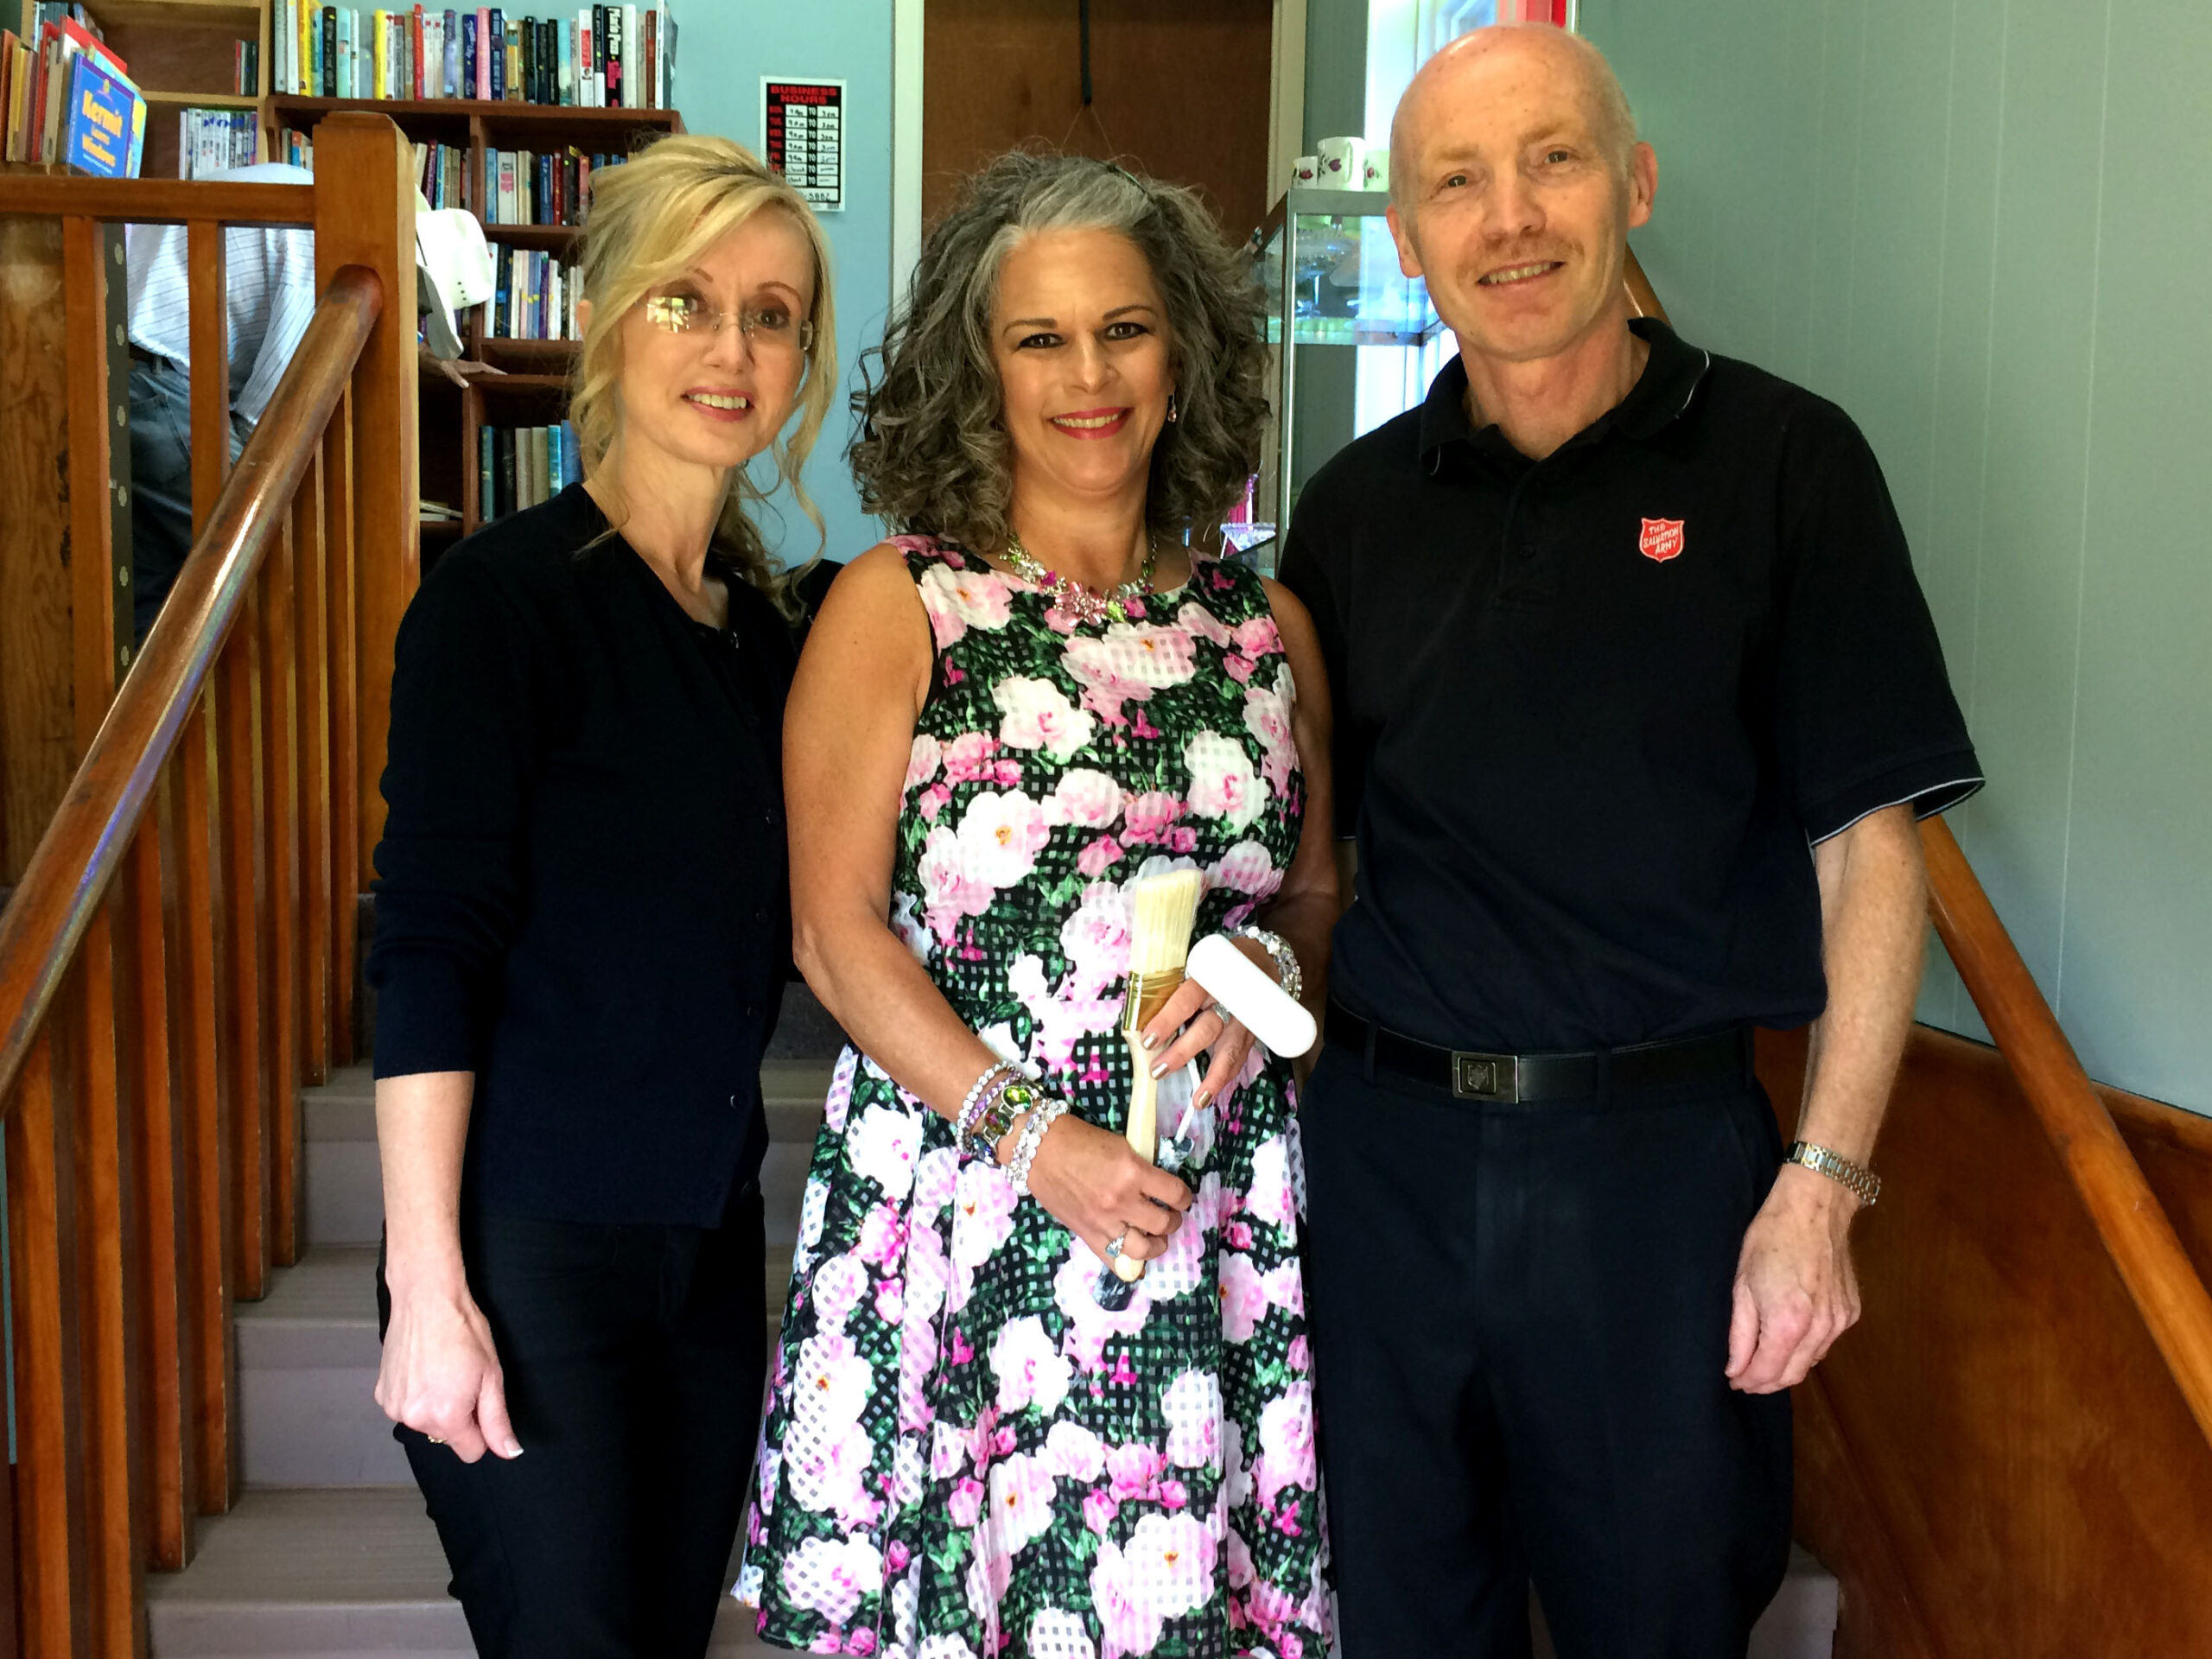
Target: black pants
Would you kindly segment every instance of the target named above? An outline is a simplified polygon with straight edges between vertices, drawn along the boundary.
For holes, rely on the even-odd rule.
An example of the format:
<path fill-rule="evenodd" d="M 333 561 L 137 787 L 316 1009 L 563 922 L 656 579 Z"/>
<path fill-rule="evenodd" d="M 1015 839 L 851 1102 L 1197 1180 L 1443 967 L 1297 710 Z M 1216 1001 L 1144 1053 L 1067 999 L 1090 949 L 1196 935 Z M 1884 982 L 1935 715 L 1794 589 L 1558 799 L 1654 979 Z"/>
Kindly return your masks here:
<path fill-rule="evenodd" d="M 1310 1082 L 1301 1115 L 1310 1203 L 1308 1281 L 1321 1453 L 1346 1659 L 1527 1659 L 1532 1578 L 1562 1659 L 1738 1659 L 1786 1565 L 1791 1512 L 1789 1398 L 1738 1395 L 1723 1377 L 1732 1278 L 1745 1229 L 1773 1181 L 1782 1148 L 1765 1096 L 1751 1077 L 1608 1099 L 1491 1106 L 1365 1070 L 1358 1053 L 1330 1045 Z"/>
<path fill-rule="evenodd" d="M 493 1331 L 521 1457 L 510 1462 L 489 1454 L 470 1465 L 411 1429 L 396 1428 L 437 1528 L 478 1652 L 493 1659 L 675 1659 L 704 1653 L 727 1578 L 758 1427 L 765 1353 L 765 1254 L 761 1198 L 756 1186 L 734 1200 L 721 1227 L 610 1226 L 477 1215 L 464 1222 L 463 1247 L 472 1291 Z M 388 1323 L 390 1306 L 379 1271 L 379 1311 Z"/>

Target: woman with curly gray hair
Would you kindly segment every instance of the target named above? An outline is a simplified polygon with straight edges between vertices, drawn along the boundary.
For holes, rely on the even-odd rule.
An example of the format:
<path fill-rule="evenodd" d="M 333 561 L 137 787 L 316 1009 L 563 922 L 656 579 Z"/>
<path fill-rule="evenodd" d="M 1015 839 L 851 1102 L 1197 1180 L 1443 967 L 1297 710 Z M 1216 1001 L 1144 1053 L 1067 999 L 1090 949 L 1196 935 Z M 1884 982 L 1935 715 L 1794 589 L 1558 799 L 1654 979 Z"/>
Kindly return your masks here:
<path fill-rule="evenodd" d="M 1249 272 L 1190 193 L 1086 159 L 1014 154 L 986 168 L 930 238 L 868 394 L 853 460 L 866 502 L 901 532 L 849 564 L 826 600 L 798 671 L 785 728 L 796 957 L 849 1035 L 813 1156 L 739 1589 L 779 1646 L 897 1656 L 1319 1656 L 1326 1648 L 1290 1057 L 1270 1055 L 1192 978 L 1142 1028 L 1142 1064 L 1160 1085 L 1161 1157 L 1140 1156 L 1124 1134 L 1135 1075 L 1121 1028 L 1139 879 L 1189 870 L 1199 931 L 1225 931 L 1257 969 L 1315 1001 L 1337 896 L 1330 850 L 1326 683 L 1309 619 L 1274 583 L 1200 552 L 1254 466 L 1265 412 L 1258 299 Z"/>

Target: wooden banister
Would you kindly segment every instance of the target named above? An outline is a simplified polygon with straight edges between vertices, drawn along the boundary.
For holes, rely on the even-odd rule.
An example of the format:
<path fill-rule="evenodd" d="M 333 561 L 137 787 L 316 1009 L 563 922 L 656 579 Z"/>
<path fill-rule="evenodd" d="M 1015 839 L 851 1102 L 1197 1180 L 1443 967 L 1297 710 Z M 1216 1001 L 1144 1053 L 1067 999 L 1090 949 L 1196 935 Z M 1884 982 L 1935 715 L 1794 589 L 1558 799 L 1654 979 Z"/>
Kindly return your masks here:
<path fill-rule="evenodd" d="M 245 599 L 270 541 L 287 524 L 293 497 L 320 450 L 322 432 L 345 391 L 385 301 L 375 274 L 352 265 L 339 272 L 324 293 L 288 373 L 232 473 L 192 557 L 187 561 L 137 664 L 119 690 L 0 924 L 0 1103 L 4 1103 L 79 941 L 101 906 L 166 760 Z"/>
<path fill-rule="evenodd" d="M 2057 1152 L 2111 1259 L 2202 1430 L 2212 1441 L 2212 1297 L 1947 824 L 1935 817 L 1921 825 L 1929 871 L 1931 914 L 1955 969 Z"/>
<path fill-rule="evenodd" d="M 322 178 L 297 187 L 0 175 L 0 378 L 11 413 L 0 461 L 0 1135 L 4 1135 L 17 1457 L 0 1497 L 0 1652 L 55 1659 L 144 1651 L 144 1573 L 187 1564 L 195 1516 L 229 1509 L 240 1478 L 232 1305 L 263 1294 L 299 1243 L 301 1089 L 351 1058 L 352 915 L 376 817 L 362 805 L 383 760 L 383 683 L 416 567 L 412 162 L 405 137 L 382 115 L 344 114 L 318 129 Z M 173 457 L 131 421 L 135 401 L 178 398 L 173 378 L 126 358 L 124 221 L 181 224 L 188 304 L 190 550 L 141 650 L 130 604 L 144 574 L 130 539 L 180 508 Z M 226 258 L 241 225 L 312 232 L 317 302 L 276 392 L 234 465 Z M 130 437 L 164 464 L 135 504 Z"/>
<path fill-rule="evenodd" d="M 109 222 L 182 223 L 201 219 L 243 226 L 312 226 L 316 223 L 315 188 L 308 185 L 225 181 L 188 181 L 136 179 L 91 179 L 72 175 L 17 175 L 6 179 L 6 211 L 11 214 L 82 218 Z"/>

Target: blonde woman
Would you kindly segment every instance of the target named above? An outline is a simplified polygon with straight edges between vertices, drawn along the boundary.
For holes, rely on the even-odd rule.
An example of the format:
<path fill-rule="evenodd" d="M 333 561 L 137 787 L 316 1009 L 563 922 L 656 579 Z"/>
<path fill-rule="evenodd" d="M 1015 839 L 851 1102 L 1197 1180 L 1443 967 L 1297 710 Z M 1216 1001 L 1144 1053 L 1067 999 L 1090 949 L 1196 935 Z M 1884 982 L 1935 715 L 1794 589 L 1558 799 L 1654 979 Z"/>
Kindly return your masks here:
<path fill-rule="evenodd" d="M 435 1520 L 479 1653 L 489 1656 L 697 1656 L 709 1640 L 756 1426 L 765 1319 L 758 1069 L 789 958 L 779 723 L 794 659 L 791 590 L 746 512 L 760 459 L 819 526 L 798 480 L 835 386 L 829 257 L 821 229 L 798 196 L 745 150 L 716 137 L 671 137 L 596 179 L 582 253 L 584 338 L 572 403 L 585 480 L 459 544 L 435 566 L 399 633 L 370 981 L 377 990 L 377 1116 L 385 1184 L 384 1357 L 377 1389 Z"/>

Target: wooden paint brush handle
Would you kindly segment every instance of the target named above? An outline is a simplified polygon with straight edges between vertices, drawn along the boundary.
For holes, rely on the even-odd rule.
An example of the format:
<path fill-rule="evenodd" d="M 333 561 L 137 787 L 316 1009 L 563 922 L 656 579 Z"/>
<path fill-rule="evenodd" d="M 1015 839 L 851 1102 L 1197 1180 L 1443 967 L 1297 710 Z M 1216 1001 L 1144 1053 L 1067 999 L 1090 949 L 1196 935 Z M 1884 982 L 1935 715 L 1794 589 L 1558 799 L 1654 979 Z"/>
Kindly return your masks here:
<path fill-rule="evenodd" d="M 1132 1066 L 1132 1088 L 1125 1135 L 1132 1149 L 1148 1164 L 1157 1158 L 1157 1083 L 1149 1073 L 1154 1057 L 1144 1046 L 1141 1029 L 1128 1028 L 1122 1032 L 1130 1052 Z M 1134 1282 L 1144 1275 L 1144 1263 L 1117 1254 L 1110 1263 L 1117 1275 L 1126 1282 Z"/>

